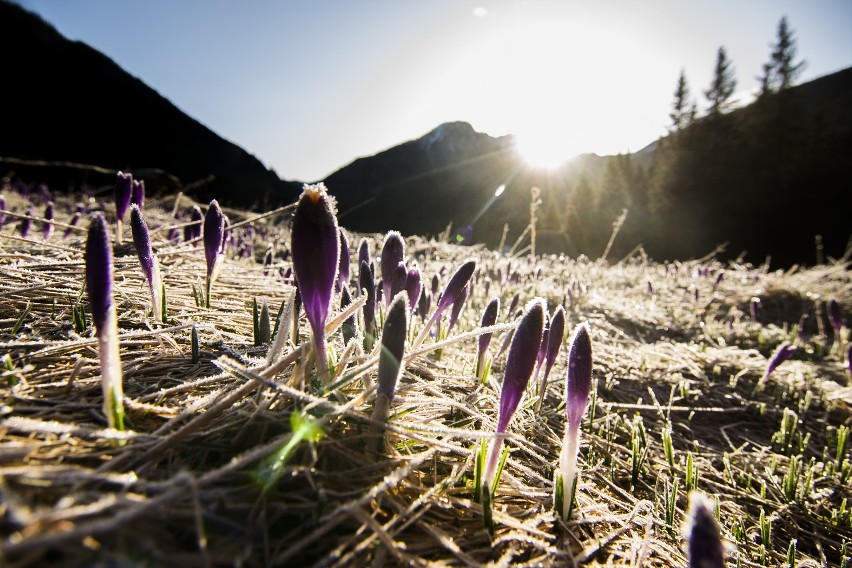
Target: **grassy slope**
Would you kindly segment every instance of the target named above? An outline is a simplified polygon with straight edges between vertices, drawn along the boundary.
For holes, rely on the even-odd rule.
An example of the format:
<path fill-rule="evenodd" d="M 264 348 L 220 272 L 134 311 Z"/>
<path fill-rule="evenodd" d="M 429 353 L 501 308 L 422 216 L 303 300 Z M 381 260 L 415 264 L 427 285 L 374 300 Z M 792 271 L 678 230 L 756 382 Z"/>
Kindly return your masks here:
<path fill-rule="evenodd" d="M 365 450 L 371 434 L 372 391 L 364 391 L 362 377 L 375 377 L 376 357 L 354 352 L 347 370 L 363 370 L 330 395 L 318 392 L 304 364 L 290 365 L 263 384 L 222 367 L 263 369 L 267 347 L 253 348 L 251 298 L 266 299 L 274 311 L 292 290 L 276 271 L 267 277 L 256 260 L 228 257 L 215 284 L 212 309 L 197 308 L 190 289 L 205 273 L 202 249 L 164 241 L 174 200 L 150 200 L 144 212 L 154 232 L 168 292 L 170 323 L 156 326 L 147 315 L 147 295 L 132 247 L 117 248 L 116 275 L 127 410 L 133 433 L 126 446 L 109 443 L 102 414 L 96 347 L 90 328 L 75 334 L 70 307 L 82 294 L 82 229 L 64 241 L 60 225 L 50 241 L 17 239 L 8 223 L 0 236 L 0 356 L 10 353 L 18 385 L 4 388 L 0 417 L 0 559 L 9 566 L 93 564 L 96 560 L 126 561 L 136 566 L 308 564 L 328 565 L 501 563 L 684 566 L 685 463 L 691 451 L 698 471 L 698 489 L 719 498 L 722 533 L 731 544 L 730 565 L 783 564 L 791 539 L 797 539 L 797 565 L 840 565 L 842 545 L 852 539 L 849 517 L 832 521 L 850 492 L 848 448 L 842 455 L 846 473 L 837 473 L 837 427 L 850 422 L 848 376 L 824 314 L 824 301 L 836 297 L 848 314 L 852 307 L 852 274 L 840 263 L 784 272 L 706 261 L 660 265 L 636 256 L 613 264 L 549 257 L 534 260 L 418 239 L 408 240 L 408 256 L 416 258 L 427 282 L 441 270 L 445 279 L 471 253 L 479 259 L 479 278 L 459 323 L 439 355 L 428 338 L 425 352 L 408 358 L 397 397 L 393 402 L 383 457 L 376 462 Z M 562 406 L 567 348 L 562 348 L 541 414 L 532 412 L 530 392 L 509 429 L 511 453 L 494 503 L 496 530 L 493 540 L 483 528 L 481 506 L 472 502 L 472 446 L 493 431 L 505 356 L 496 362 L 487 386 L 472 378 L 477 342 L 471 335 L 490 296 L 499 295 L 504 305 L 498 323 L 511 322 L 505 307 L 517 293 L 522 304 L 537 295 L 547 298 L 551 313 L 570 291 L 567 331 L 588 320 L 594 348 L 595 403 L 582 426 L 578 510 L 572 522 L 557 521 L 552 512 L 552 475 L 565 425 Z M 299 444 L 277 485 L 264 495 L 251 477 L 261 459 L 290 440 L 289 416 L 297 410 L 320 420 L 326 435 L 320 442 Z M 774 348 L 793 338 L 802 312 L 812 315 L 794 359 L 777 368 L 762 393 L 752 392 Z M 259 258 L 268 241 L 281 252 L 289 241 L 285 213 L 255 220 Z M 790 448 L 773 438 L 789 410 L 799 417 Z M 666 527 L 664 496 L 672 475 L 679 480 L 673 524 Z M 803 470 L 793 497 L 784 495 L 783 480 L 794 458 Z M 648 452 L 632 485 L 633 439 Z M 190 324 L 198 326 L 201 362 L 190 361 Z M 674 470 L 663 453 L 662 431 L 671 428 Z M 753 295 L 762 298 L 758 323 L 750 321 L 748 306 Z M 770 542 L 761 543 L 760 511 L 771 521 Z M 338 330 L 330 338 L 337 358 L 345 350 Z M 288 346 L 284 355 L 301 364 L 304 351 Z M 31 308 L 16 335 L 9 333 L 28 303 Z M 58 203 L 57 221 L 68 222 L 68 202 Z M 301 345 L 308 343 L 308 325 L 300 322 Z M 5 195 L 11 206 L 24 210 L 18 196 Z M 252 214 L 230 211 L 232 224 Z M 504 340 L 501 332 L 491 343 L 492 355 Z M 695 276 L 698 266 L 709 267 L 710 277 Z M 519 278 L 500 284 L 498 272 Z M 382 241 L 371 237 L 374 255 Z M 714 290 L 717 272 L 725 276 Z"/>

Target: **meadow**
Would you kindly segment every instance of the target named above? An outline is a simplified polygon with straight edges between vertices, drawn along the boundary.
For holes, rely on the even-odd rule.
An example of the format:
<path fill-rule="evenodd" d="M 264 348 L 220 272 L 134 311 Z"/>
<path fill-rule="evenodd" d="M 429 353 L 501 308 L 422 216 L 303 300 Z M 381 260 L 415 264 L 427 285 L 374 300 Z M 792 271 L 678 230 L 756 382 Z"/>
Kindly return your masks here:
<path fill-rule="evenodd" d="M 149 290 L 126 224 L 122 244 L 114 244 L 114 293 L 123 377 L 125 431 L 111 429 L 104 414 L 98 348 L 84 277 L 84 249 L 91 210 L 114 219 L 112 188 L 70 195 L 5 187 L 0 242 L 0 564 L 12 567 L 37 566 L 495 565 L 686 566 L 684 526 L 690 491 L 701 491 L 714 503 L 729 566 L 846 566 L 852 553 L 852 469 L 848 441 L 852 395 L 846 348 L 852 288 L 848 257 L 782 270 L 706 257 L 682 262 L 655 263 L 638 247 L 624 259 L 533 255 L 535 231 L 499 250 L 450 244 L 450 235 L 405 238 L 406 265 L 417 263 L 428 298 L 410 316 L 401 374 L 385 420 L 374 418 L 380 346 L 364 344 L 363 294 L 358 291 L 357 244 L 364 238 L 372 260 L 380 254 L 385 236 L 346 233 L 351 247 L 350 305 L 335 291 L 327 324 L 328 381 L 321 380 L 305 313 L 295 308 L 289 207 L 261 213 L 224 208 L 230 223 L 215 281 L 205 302 L 207 266 L 200 223 L 187 196 L 147 197 L 143 209 L 166 292 L 162 319 L 153 317 Z M 563 306 L 565 336 L 537 410 L 538 381 L 532 379 L 504 438 L 508 454 L 488 512 L 475 490 L 477 450 L 494 436 L 510 337 L 525 305 L 536 297 L 544 300 L 550 315 Z M 569 520 L 554 512 L 554 480 L 566 425 L 565 385 L 570 334 L 585 321 L 594 354 L 590 403 L 580 426 L 579 480 Z M 477 261 L 467 297 L 449 334 L 445 313 L 438 335 L 423 329 L 451 275 L 471 257 Z M 481 315 L 493 297 L 501 301 L 487 358 L 494 359 L 484 382 L 476 374 Z M 766 377 L 768 362 L 785 341 L 796 349 Z M 833 299 L 841 312 L 840 328 L 827 307 Z M 54 220 L 44 222 L 47 200 L 55 202 Z M 27 236 L 20 235 L 27 215 L 34 219 Z M 379 330 L 387 308 L 379 301 Z"/>

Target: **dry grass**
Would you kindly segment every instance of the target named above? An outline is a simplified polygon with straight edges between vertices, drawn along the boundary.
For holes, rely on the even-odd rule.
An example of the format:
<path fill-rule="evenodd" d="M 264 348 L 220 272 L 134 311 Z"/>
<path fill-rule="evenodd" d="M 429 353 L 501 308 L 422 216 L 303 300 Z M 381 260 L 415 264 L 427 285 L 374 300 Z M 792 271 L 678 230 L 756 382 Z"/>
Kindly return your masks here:
<path fill-rule="evenodd" d="M 850 422 L 850 381 L 821 307 L 831 297 L 852 311 L 852 276 L 845 262 L 784 272 L 711 261 L 660 265 L 636 256 L 614 264 L 552 257 L 509 257 L 481 248 L 463 248 L 423 239 L 409 239 L 408 254 L 416 258 L 427 282 L 440 271 L 448 275 L 470 254 L 479 258 L 478 282 L 455 330 L 439 352 L 430 338 L 419 353 L 408 353 L 399 392 L 392 405 L 383 453 L 377 461 L 366 450 L 375 427 L 371 420 L 376 355 L 354 352 L 339 387 L 325 394 L 311 377 L 307 323 L 301 320 L 299 345 L 288 344 L 275 369 L 265 363 L 267 347 L 253 347 L 251 299 L 265 298 L 274 312 L 293 290 L 276 270 L 266 276 L 257 260 L 228 257 L 215 285 L 211 310 L 197 307 L 191 290 L 205 275 L 203 250 L 165 241 L 173 204 L 150 201 L 144 212 L 154 234 L 167 288 L 170 322 L 159 326 L 147 314 L 149 297 L 131 247 L 117 249 L 116 280 L 129 433 L 106 431 L 92 328 L 75 333 L 70 306 L 85 299 L 82 289 L 82 229 L 63 241 L 61 224 L 49 242 L 19 239 L 8 222 L 0 237 L 0 356 L 10 354 L 13 370 L 4 372 L 0 426 L 0 561 L 4 566 L 71 565 L 133 566 L 396 565 L 575 565 L 684 566 L 685 462 L 690 451 L 699 474 L 698 489 L 718 498 L 723 534 L 730 544 L 729 562 L 747 566 L 784 564 L 791 539 L 797 539 L 797 566 L 841 565 L 841 548 L 852 539 L 850 519 L 831 520 L 851 493 L 847 449 L 845 473 L 836 471 L 837 428 Z M 523 302 L 541 295 L 552 309 L 567 299 L 568 330 L 588 320 L 594 348 L 595 403 L 582 427 L 578 508 L 571 522 L 561 522 L 552 512 L 552 479 L 564 428 L 563 396 L 566 347 L 554 368 L 542 413 L 534 414 L 529 393 L 510 428 L 510 456 L 494 502 L 494 537 L 484 529 L 481 505 L 472 501 L 473 447 L 494 431 L 504 355 L 483 387 L 473 378 L 479 316 L 492 295 L 500 295 L 504 307 L 490 352 L 496 352 L 511 321 L 504 308 L 517 292 Z M 277 485 L 264 492 L 253 476 L 263 459 L 291 440 L 290 414 L 305 413 L 326 432 L 321 441 L 299 444 Z M 774 347 L 795 337 L 796 322 L 805 310 L 813 317 L 795 357 L 777 369 L 762 392 L 753 392 Z M 285 212 L 253 220 L 249 213 L 229 211 L 232 223 L 248 219 L 258 235 L 258 257 L 271 241 L 280 252 L 289 241 Z M 773 441 L 786 408 L 796 412 L 804 447 L 783 448 Z M 782 479 L 795 456 L 812 478 L 800 480 L 796 498 L 785 498 Z M 673 475 L 680 479 L 673 524 L 666 525 L 664 492 Z M 631 440 L 638 435 L 648 454 L 633 487 Z M 194 323 L 200 335 L 201 361 L 190 360 L 190 328 Z M 663 455 L 662 432 L 670 426 L 675 470 Z M 753 295 L 762 299 L 759 323 L 751 322 L 747 308 Z M 760 541 L 760 510 L 772 523 L 770 543 Z M 338 330 L 329 337 L 337 358 L 345 350 Z M 68 221 L 68 202 L 59 198 L 57 222 Z M 15 335 L 10 333 L 28 304 L 29 312 Z M 699 265 L 710 268 L 710 277 L 695 276 Z M 17 196 L 5 195 L 11 206 L 23 207 Z M 714 290 L 716 273 L 725 275 Z"/>

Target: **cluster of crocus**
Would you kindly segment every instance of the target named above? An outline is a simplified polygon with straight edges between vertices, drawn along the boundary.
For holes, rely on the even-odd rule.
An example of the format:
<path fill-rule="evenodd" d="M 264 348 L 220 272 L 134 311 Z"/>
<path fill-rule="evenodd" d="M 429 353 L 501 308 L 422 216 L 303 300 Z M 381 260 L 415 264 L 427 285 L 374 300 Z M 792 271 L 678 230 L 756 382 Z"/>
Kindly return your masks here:
<path fill-rule="evenodd" d="M 339 229 L 332 201 L 323 184 L 305 186 L 297 205 L 292 222 L 291 247 L 293 267 L 304 309 L 313 333 L 314 346 L 316 351 L 320 378 L 325 385 L 329 382 L 325 326 L 337 273 L 340 249 Z"/>
<path fill-rule="evenodd" d="M 152 250 L 148 228 L 138 205 L 134 203 L 131 207 L 130 222 L 133 241 L 142 270 L 148 284 L 152 308 L 152 314 L 156 322 L 162 322 L 164 318 L 163 309 L 163 285 L 160 273 L 158 261 Z"/>
<path fill-rule="evenodd" d="M 92 318 L 97 333 L 103 394 L 104 398 L 103 410 L 110 427 L 119 430 L 124 430 L 123 387 L 122 370 L 120 361 L 116 310 L 113 301 L 113 258 L 105 221 L 99 213 L 91 223 L 88 232 L 85 251 L 85 269 L 87 289 L 92 312 Z"/>
<path fill-rule="evenodd" d="M 446 285 L 444 290 L 437 302 L 436 310 L 415 340 L 412 347 L 414 349 L 418 348 L 425 339 L 433 325 L 438 321 L 445 310 L 452 305 L 456 303 L 467 285 L 476 267 L 476 260 L 470 259 L 457 269 Z"/>
<path fill-rule="evenodd" d="M 476 374 L 477 378 L 480 382 L 484 382 L 490 369 L 491 361 L 486 359 L 487 351 L 493 334 L 489 332 L 479 336 L 478 343 L 478 355 L 476 369 Z M 493 326 L 496 322 L 499 312 L 500 305 L 499 298 L 494 297 L 489 303 L 484 310 L 480 323 L 481 328 Z"/>
<path fill-rule="evenodd" d="M 693 491 L 689 497 L 689 507 L 685 529 L 685 537 L 688 543 L 688 554 L 689 568 L 724 568 L 724 551 L 719 528 L 713 512 L 713 507 L 708 498 L 699 492 Z"/>
<path fill-rule="evenodd" d="M 560 512 L 564 520 L 569 517 L 575 492 L 579 479 L 577 471 L 577 458 L 579 446 L 579 431 L 580 423 L 588 405 L 591 384 L 592 366 L 592 349 L 587 324 L 580 324 L 573 335 L 568 357 L 568 367 L 565 392 L 567 423 L 560 460 L 560 468 L 562 500 Z"/>
<path fill-rule="evenodd" d="M 205 301 L 206 307 L 210 307 L 212 285 L 215 280 L 222 258 L 222 248 L 224 236 L 224 217 L 217 201 L 215 199 L 211 201 L 204 219 L 203 230 L 203 238 L 207 268 L 206 279 L 206 296 Z"/>
<path fill-rule="evenodd" d="M 501 390 L 498 419 L 495 436 L 488 450 L 482 477 L 482 494 L 493 492 L 498 463 L 506 430 L 521 400 L 534 369 L 543 334 L 545 309 L 543 299 L 534 299 L 527 306 L 524 314 L 516 329 L 509 351 Z"/>
<path fill-rule="evenodd" d="M 131 174 L 118 171 L 116 177 L 116 181 L 114 191 L 116 222 L 116 242 L 122 244 L 122 224 L 132 198 L 132 191 L 133 179 Z"/>
<path fill-rule="evenodd" d="M 372 417 L 374 421 L 381 422 L 386 421 L 390 404 L 395 394 L 398 381 L 402 371 L 402 361 L 408 325 L 408 299 L 406 293 L 402 292 L 395 296 L 392 300 L 385 319 L 382 331 L 377 380 L 377 396 Z M 377 435 L 373 448 L 374 452 L 378 450 L 380 439 Z"/>

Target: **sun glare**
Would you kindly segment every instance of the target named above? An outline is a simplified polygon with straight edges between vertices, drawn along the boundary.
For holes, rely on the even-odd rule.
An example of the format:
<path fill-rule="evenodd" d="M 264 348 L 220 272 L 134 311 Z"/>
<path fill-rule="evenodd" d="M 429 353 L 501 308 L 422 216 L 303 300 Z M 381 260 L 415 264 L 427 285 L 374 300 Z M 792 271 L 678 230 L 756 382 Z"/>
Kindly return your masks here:
<path fill-rule="evenodd" d="M 561 166 L 571 157 L 570 150 L 553 136 L 518 135 L 516 141 L 516 147 L 518 152 L 522 158 L 530 167 L 541 169 L 555 169 Z"/>

